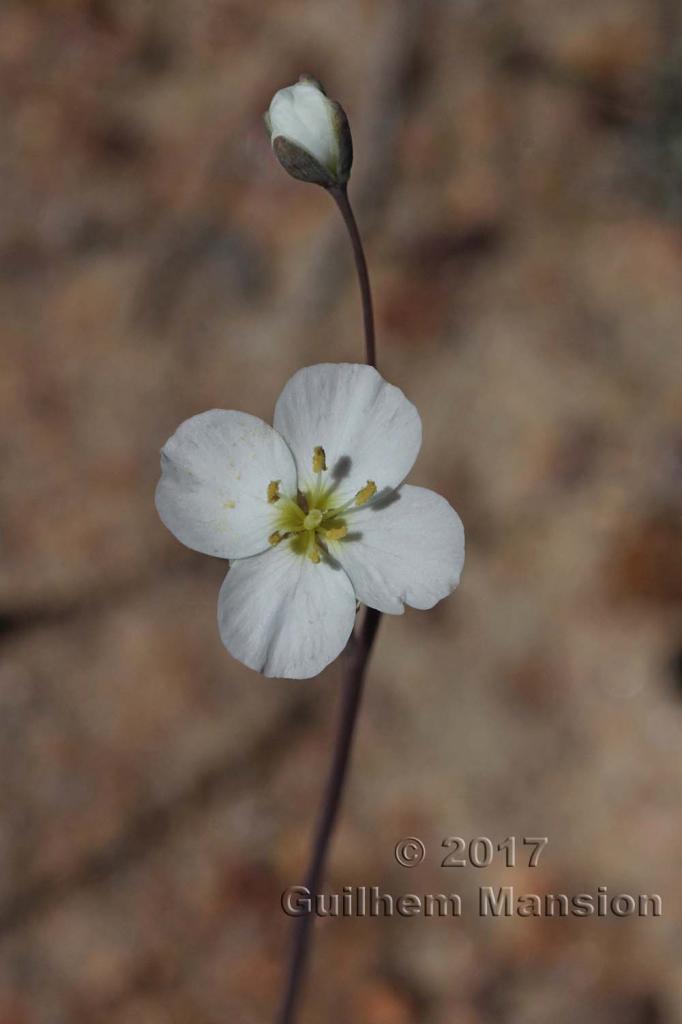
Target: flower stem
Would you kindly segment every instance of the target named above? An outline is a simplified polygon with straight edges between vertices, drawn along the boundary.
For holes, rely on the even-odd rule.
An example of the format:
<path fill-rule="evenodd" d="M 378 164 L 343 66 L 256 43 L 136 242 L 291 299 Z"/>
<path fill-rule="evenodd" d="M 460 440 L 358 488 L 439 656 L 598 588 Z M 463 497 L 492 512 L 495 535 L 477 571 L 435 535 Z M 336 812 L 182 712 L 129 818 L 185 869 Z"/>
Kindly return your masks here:
<path fill-rule="evenodd" d="M 328 190 L 339 208 L 351 240 L 361 295 L 365 336 L 366 362 L 376 368 L 376 353 L 374 319 L 371 292 L 368 272 L 364 250 L 355 218 L 348 196 L 346 185 Z"/>
<path fill-rule="evenodd" d="M 367 664 L 380 619 L 380 612 L 367 608 L 359 635 L 352 636 L 347 653 L 348 659 L 343 693 L 341 714 L 332 762 L 313 845 L 305 886 L 313 902 L 320 890 L 329 844 L 335 825 L 345 781 Z M 309 955 L 314 917 L 311 911 L 297 918 L 287 984 L 276 1024 L 294 1024 L 297 1009 L 302 991 L 302 985 Z"/>
<path fill-rule="evenodd" d="M 305 885 L 313 904 L 322 884 L 329 845 L 337 819 L 344 788 L 367 666 L 382 614 L 375 609 L 367 608 L 361 625 L 353 634 L 345 653 L 345 670 L 341 712 L 331 765 L 315 835 Z M 365 336 L 366 362 L 376 368 L 376 353 L 373 311 L 368 271 L 361 239 L 345 186 L 337 189 L 329 189 L 344 219 L 352 245 L 361 295 Z M 311 944 L 314 915 L 310 911 L 296 919 L 290 963 L 286 985 L 276 1022 L 280 1024 L 295 1024 Z"/>

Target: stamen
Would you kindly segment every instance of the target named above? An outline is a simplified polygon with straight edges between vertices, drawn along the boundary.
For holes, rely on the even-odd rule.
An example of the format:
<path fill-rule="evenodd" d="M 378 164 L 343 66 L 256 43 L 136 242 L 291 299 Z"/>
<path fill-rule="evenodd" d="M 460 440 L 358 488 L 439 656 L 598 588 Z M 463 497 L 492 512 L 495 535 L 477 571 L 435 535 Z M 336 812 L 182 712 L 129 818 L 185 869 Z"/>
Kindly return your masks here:
<path fill-rule="evenodd" d="M 269 543 L 273 546 L 278 545 L 285 535 L 278 531 L 274 531 L 268 538 Z"/>
<path fill-rule="evenodd" d="M 279 489 L 281 481 L 277 480 L 278 481 L 272 481 L 268 484 L 267 491 L 267 499 L 269 503 L 274 503 L 278 501 L 280 497 L 280 491 Z"/>
<path fill-rule="evenodd" d="M 313 451 L 312 463 L 313 473 L 319 473 L 327 469 L 325 452 L 323 447 L 319 446 L 316 446 Z"/>
<path fill-rule="evenodd" d="M 309 546 L 308 555 L 309 559 L 315 564 L 319 564 L 321 560 L 320 552 L 313 535 L 312 536 L 312 542 L 310 548 Z"/>
<path fill-rule="evenodd" d="M 367 503 L 377 492 L 377 487 L 375 481 L 368 480 L 366 485 L 356 493 L 354 500 L 354 504 L 357 506 L 361 506 Z"/>
<path fill-rule="evenodd" d="M 332 541 L 344 538 L 348 534 L 348 529 L 346 525 L 340 525 L 340 526 L 327 529 L 324 532 L 327 539 Z"/>
<path fill-rule="evenodd" d="M 307 513 L 303 521 L 303 529 L 311 531 L 315 531 L 322 521 L 323 517 L 323 512 L 319 509 L 315 508 Z"/>

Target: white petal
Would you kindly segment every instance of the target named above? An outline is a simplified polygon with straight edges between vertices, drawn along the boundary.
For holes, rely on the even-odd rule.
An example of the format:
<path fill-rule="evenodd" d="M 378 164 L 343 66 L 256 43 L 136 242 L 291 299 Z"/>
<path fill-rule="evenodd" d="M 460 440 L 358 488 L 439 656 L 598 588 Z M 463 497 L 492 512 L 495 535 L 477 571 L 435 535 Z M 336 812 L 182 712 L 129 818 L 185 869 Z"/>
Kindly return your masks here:
<path fill-rule="evenodd" d="M 278 91 L 271 102 L 269 110 L 269 126 L 272 140 L 282 136 L 308 151 L 324 166 L 332 170 L 336 169 L 339 153 L 338 139 L 334 125 L 332 105 L 322 91 L 312 82 L 304 81 Z"/>
<path fill-rule="evenodd" d="M 353 627 L 356 610 L 356 598 L 351 582 L 343 570 L 324 561 L 317 564 L 293 551 L 286 541 L 266 552 L 233 563 L 221 588 L 218 606 L 219 629 L 223 643 L 236 659 L 267 676 L 304 679 L 314 676 L 339 655 L 346 645 Z"/>
<path fill-rule="evenodd" d="M 296 475 L 294 461 L 286 444 L 273 428 L 254 416 L 237 411 L 213 410 L 192 417 L 183 423 L 162 449 L 161 457 L 162 475 L 156 491 L 156 506 L 163 523 L 184 545 L 207 554 L 227 558 L 246 557 L 269 547 L 268 537 L 274 529 L 274 506 L 267 501 L 269 483 L 279 479 L 281 494 L 296 495 Z"/>
<path fill-rule="evenodd" d="M 347 517 L 348 535 L 344 540 L 330 544 L 330 552 L 341 564 L 351 578 L 358 600 L 371 607 L 387 613 L 400 614 L 404 611 L 403 603 L 419 609 L 428 609 L 452 592 L 458 584 L 464 561 L 464 530 L 459 516 L 444 498 L 427 489 L 404 484 L 394 495 L 353 511 Z"/>
<path fill-rule="evenodd" d="M 304 489 L 312 483 L 312 453 L 317 445 L 325 449 L 329 481 L 336 480 L 338 501 L 348 500 L 371 479 L 380 491 L 398 486 L 412 467 L 421 446 L 421 422 L 417 410 L 398 388 L 387 383 L 373 367 L 359 364 L 321 364 L 299 370 L 286 384 L 277 402 L 274 417 L 275 429 L 285 438 L 297 462 L 300 489 Z"/>

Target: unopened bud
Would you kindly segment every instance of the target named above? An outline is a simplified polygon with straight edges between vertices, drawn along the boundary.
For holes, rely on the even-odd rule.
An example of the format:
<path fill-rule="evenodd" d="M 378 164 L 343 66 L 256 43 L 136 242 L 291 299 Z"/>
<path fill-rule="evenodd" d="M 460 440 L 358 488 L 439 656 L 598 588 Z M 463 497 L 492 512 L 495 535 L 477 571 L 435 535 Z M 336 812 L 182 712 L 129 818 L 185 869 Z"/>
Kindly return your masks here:
<path fill-rule="evenodd" d="M 350 175 L 352 160 L 352 139 L 346 115 L 339 103 L 327 97 L 319 82 L 307 75 L 302 75 L 296 84 L 279 90 L 272 99 L 265 121 L 276 156 L 286 171 L 297 179 L 331 188 L 345 185 Z"/>

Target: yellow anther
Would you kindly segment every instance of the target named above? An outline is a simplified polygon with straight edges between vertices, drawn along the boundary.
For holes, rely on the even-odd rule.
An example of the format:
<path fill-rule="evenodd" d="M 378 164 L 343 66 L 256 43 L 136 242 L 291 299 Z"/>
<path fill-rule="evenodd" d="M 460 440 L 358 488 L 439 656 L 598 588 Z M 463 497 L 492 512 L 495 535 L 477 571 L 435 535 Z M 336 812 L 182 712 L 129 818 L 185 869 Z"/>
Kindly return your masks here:
<path fill-rule="evenodd" d="M 325 530 L 325 537 L 329 540 L 333 541 L 343 539 L 347 534 L 348 530 L 346 525 L 342 525 Z"/>
<path fill-rule="evenodd" d="M 377 487 L 374 481 L 368 480 L 366 485 L 356 493 L 354 500 L 354 504 L 357 506 L 362 506 L 372 498 L 377 493 Z"/>
<path fill-rule="evenodd" d="M 321 560 L 320 552 L 318 548 L 315 544 L 309 549 L 308 556 L 314 564 L 318 564 Z"/>
<path fill-rule="evenodd" d="M 274 531 L 268 538 L 269 543 L 274 546 L 280 543 L 283 538 L 283 534 L 278 531 Z"/>
<path fill-rule="evenodd" d="M 303 521 L 303 527 L 305 530 L 312 531 L 316 530 L 322 521 L 323 517 L 323 514 L 321 510 L 315 508 L 307 513 Z"/>
<path fill-rule="evenodd" d="M 268 484 L 267 491 L 267 499 L 269 503 L 274 503 L 278 501 L 280 497 L 280 491 L 279 489 L 281 481 L 277 480 L 278 481 L 272 481 Z"/>
<path fill-rule="evenodd" d="M 318 473 L 327 469 L 325 452 L 323 447 L 319 446 L 316 446 L 313 451 L 312 464 L 313 472 Z"/>

